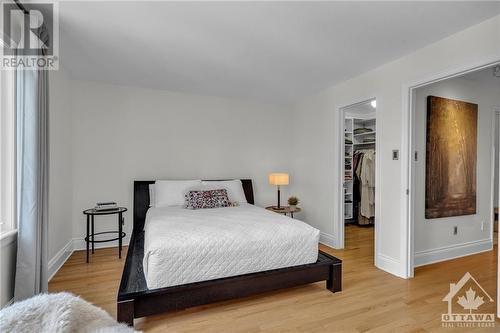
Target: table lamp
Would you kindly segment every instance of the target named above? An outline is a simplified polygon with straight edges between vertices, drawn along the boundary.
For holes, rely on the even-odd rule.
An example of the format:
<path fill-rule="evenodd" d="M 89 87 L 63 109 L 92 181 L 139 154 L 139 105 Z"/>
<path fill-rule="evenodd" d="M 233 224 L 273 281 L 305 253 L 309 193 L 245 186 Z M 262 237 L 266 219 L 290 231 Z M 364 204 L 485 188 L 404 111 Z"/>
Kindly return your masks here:
<path fill-rule="evenodd" d="M 278 197 L 277 209 L 281 209 L 280 202 L 280 186 L 283 185 L 288 185 L 289 183 L 289 175 L 286 173 L 272 173 L 270 174 L 269 175 L 269 184 L 278 186 L 277 187 L 277 199 Z"/>

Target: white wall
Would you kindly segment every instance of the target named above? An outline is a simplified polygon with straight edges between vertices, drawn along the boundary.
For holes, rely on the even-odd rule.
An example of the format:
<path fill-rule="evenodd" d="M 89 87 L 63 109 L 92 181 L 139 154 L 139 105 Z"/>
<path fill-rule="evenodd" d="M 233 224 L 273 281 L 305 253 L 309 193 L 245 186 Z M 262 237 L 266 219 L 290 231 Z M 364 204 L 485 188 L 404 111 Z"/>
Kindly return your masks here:
<path fill-rule="evenodd" d="M 70 100 L 71 82 L 62 67 L 59 71 L 49 71 L 49 93 L 50 97 L 49 104 L 49 129 L 50 156 L 49 177 L 49 236 L 48 253 L 49 263 L 48 272 L 50 277 L 71 253 L 72 249 L 72 193 L 73 189 L 72 184 L 72 114 Z"/>
<path fill-rule="evenodd" d="M 16 265 L 17 243 L 17 239 L 15 234 L 0 240 L 0 309 L 7 304 L 13 299 L 14 295 L 14 282 Z"/>
<path fill-rule="evenodd" d="M 414 240 L 415 262 L 416 266 L 477 252 L 492 249 L 492 219 L 491 210 L 493 183 L 491 178 L 493 158 L 492 153 L 492 144 L 493 132 L 492 124 L 494 107 L 500 103 L 500 85 L 496 86 L 483 82 L 469 80 L 460 77 L 443 81 L 416 89 L 415 97 L 415 149 L 420 157 L 414 165 L 415 177 L 414 191 L 415 195 Z M 477 214 L 471 215 L 425 220 L 426 125 L 427 96 L 436 96 L 465 101 L 478 104 L 477 168 Z M 453 235 L 453 230 L 456 225 L 458 229 L 457 235 Z"/>
<path fill-rule="evenodd" d="M 220 98 L 174 93 L 165 91 L 108 85 L 92 82 L 72 81 L 71 87 L 72 91 L 71 98 L 73 113 L 72 137 L 73 141 L 73 206 L 73 237 L 81 239 L 85 233 L 85 221 L 82 210 L 93 206 L 97 201 L 113 200 L 129 209 L 125 216 L 126 222 L 125 230 L 128 234 L 132 227 L 133 180 L 177 179 L 253 178 L 257 205 L 274 205 L 276 189 L 266 183 L 269 172 L 289 172 L 291 156 L 290 132 L 291 116 L 285 108 L 274 106 Z M 96 222 L 96 231 L 117 230 L 116 217 L 97 217 Z M 282 197 L 286 200 L 287 190 L 284 186 Z M 84 244 L 80 239 L 75 245 L 82 248 Z M 291 182 L 295 179 L 292 173 Z"/>
<path fill-rule="evenodd" d="M 377 152 L 380 163 L 377 167 L 380 173 L 377 179 L 377 191 L 384 194 L 379 195 L 378 216 L 377 222 L 380 229 L 377 238 L 379 245 L 376 260 L 378 267 L 400 276 L 406 276 L 406 247 L 403 242 L 402 232 L 405 221 L 402 210 L 405 205 L 403 198 L 407 187 L 402 178 L 402 160 L 392 160 L 392 149 L 402 149 L 403 96 L 402 91 L 403 85 L 445 71 L 481 62 L 494 57 L 500 60 L 500 15 L 399 59 L 352 79 L 327 89 L 303 101 L 295 106 L 294 119 L 295 157 L 293 171 L 295 179 L 291 189 L 301 197 L 305 220 L 333 238 L 334 222 L 337 218 L 336 212 L 342 199 L 338 197 L 338 190 L 342 185 L 337 177 L 339 164 L 338 141 L 337 107 L 345 106 L 374 97 L 377 98 L 377 139 L 380 148 Z"/>
<path fill-rule="evenodd" d="M 401 161 L 392 160 L 391 150 L 402 148 L 402 85 L 441 72 L 481 62 L 485 59 L 500 58 L 500 17 L 498 16 L 407 56 L 325 90 L 288 109 L 282 107 L 211 97 L 172 93 L 164 91 L 105 85 L 93 82 L 72 82 L 66 88 L 70 90 L 71 127 L 69 132 L 72 154 L 71 162 L 72 206 L 72 237 L 76 239 L 76 247 L 83 247 L 85 220 L 81 211 L 99 200 L 115 200 L 131 209 L 126 215 L 126 232 L 131 230 L 132 183 L 134 179 L 250 177 L 254 179 L 257 204 L 266 205 L 275 202 L 275 190 L 267 184 L 267 173 L 274 171 L 288 171 L 291 175 L 291 186 L 284 188 L 283 198 L 291 194 L 299 196 L 304 210 L 300 217 L 322 231 L 326 236 L 333 234 L 334 214 L 342 200 L 336 196 L 341 182 L 336 178 L 339 161 L 336 118 L 337 108 L 372 98 L 377 97 L 377 134 L 380 176 L 377 180 L 380 202 L 378 206 L 380 231 L 378 235 L 379 246 L 377 260 L 379 267 L 397 275 L 406 276 L 405 249 L 401 240 L 405 185 L 402 179 Z M 97 219 L 97 230 L 116 228 L 115 219 Z M 59 183 L 59 194 L 65 193 L 66 187 Z M 62 143 L 58 149 L 66 149 Z"/>
<path fill-rule="evenodd" d="M 499 139 L 498 139 L 500 135 L 500 104 L 497 108 L 498 112 L 495 117 L 495 134 L 496 140 L 494 141 L 495 149 L 495 174 L 496 180 L 494 184 L 494 206 L 497 207 L 499 206 L 499 175 L 500 177 L 499 168 L 500 162 Z"/>

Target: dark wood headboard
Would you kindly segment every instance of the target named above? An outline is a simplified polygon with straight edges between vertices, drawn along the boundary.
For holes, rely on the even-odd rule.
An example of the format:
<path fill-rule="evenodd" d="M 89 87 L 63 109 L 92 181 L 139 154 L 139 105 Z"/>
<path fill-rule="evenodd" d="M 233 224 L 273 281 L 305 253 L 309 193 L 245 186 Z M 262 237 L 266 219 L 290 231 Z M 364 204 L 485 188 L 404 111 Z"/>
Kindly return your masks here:
<path fill-rule="evenodd" d="M 143 230 L 145 221 L 146 214 L 150 204 L 149 189 L 149 185 L 155 183 L 155 181 L 134 181 L 134 197 L 133 220 L 133 232 L 140 232 Z M 244 192 L 246 198 L 248 203 L 254 204 L 254 198 L 252 180 L 250 179 L 241 179 L 242 184 Z"/>

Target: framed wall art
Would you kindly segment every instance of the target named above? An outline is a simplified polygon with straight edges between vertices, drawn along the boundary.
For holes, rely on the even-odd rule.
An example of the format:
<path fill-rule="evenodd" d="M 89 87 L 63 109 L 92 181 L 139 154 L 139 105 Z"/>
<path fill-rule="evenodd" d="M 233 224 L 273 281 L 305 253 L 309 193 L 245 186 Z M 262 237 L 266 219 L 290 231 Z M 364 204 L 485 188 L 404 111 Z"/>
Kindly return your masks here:
<path fill-rule="evenodd" d="M 476 190 L 477 140 L 477 121 L 478 105 L 462 101 L 433 96 L 428 96 L 427 101 L 426 173 L 425 200 L 425 218 L 429 219 L 456 216 L 476 214 Z"/>

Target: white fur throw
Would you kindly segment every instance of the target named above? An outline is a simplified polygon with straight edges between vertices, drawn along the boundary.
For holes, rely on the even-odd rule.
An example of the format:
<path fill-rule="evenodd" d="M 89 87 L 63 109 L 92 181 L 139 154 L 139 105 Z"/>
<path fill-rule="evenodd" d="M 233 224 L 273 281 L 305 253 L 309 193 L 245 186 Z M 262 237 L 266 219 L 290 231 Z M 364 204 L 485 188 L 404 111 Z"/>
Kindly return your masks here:
<path fill-rule="evenodd" d="M 0 311 L 0 331 L 14 333 L 48 332 L 52 333 L 80 332 L 111 333 L 131 333 L 136 331 L 126 325 L 117 323 L 107 312 L 69 293 L 56 293 L 54 294 L 41 294 L 20 302 L 17 302 Z"/>

